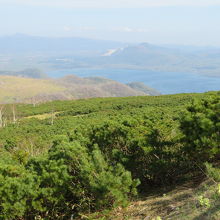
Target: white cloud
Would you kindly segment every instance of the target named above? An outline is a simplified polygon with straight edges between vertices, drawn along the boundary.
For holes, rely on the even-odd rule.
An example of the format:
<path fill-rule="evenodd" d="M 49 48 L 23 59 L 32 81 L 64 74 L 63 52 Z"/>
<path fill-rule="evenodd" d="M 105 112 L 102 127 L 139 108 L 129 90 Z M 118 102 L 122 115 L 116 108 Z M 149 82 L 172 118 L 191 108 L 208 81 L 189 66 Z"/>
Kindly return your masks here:
<path fill-rule="evenodd" d="M 145 7 L 150 7 L 171 6 L 203 6 L 216 5 L 220 5 L 220 0 L 0 0 L 0 4 L 15 4 L 26 5 L 41 6 L 58 7 L 79 8 L 124 8 Z"/>
<path fill-rule="evenodd" d="M 148 29 L 140 28 L 136 28 L 126 27 L 122 27 L 120 28 L 113 28 L 109 30 L 111 31 L 118 32 L 122 32 L 133 33 L 131 32 L 136 33 L 134 32 L 139 33 L 145 33 L 150 31 Z"/>
<path fill-rule="evenodd" d="M 68 26 L 64 26 L 63 30 L 64 28 L 64 31 L 69 32 L 74 30 L 72 27 Z"/>
<path fill-rule="evenodd" d="M 66 26 L 63 27 L 63 30 L 66 32 L 82 32 L 93 31 L 97 31 L 98 29 L 94 27 L 87 26 L 75 27 L 66 25 Z"/>
<path fill-rule="evenodd" d="M 63 27 L 63 30 L 66 32 L 90 32 L 95 31 L 114 32 L 118 32 L 135 33 L 145 33 L 150 31 L 149 29 L 141 28 L 122 27 L 110 28 L 112 27 L 104 28 L 98 28 L 90 26 L 86 26 L 76 27 L 66 25 L 66 26 Z"/>
<path fill-rule="evenodd" d="M 143 33 L 149 32 L 151 30 L 142 28 L 138 28 L 137 27 L 136 32 Z"/>
<path fill-rule="evenodd" d="M 134 32 L 134 29 L 127 27 L 121 27 L 123 28 L 118 28 L 112 29 L 112 31 L 121 32 Z"/>
<path fill-rule="evenodd" d="M 78 29 L 81 31 L 95 31 L 98 29 L 94 27 L 85 26 L 83 26 Z"/>

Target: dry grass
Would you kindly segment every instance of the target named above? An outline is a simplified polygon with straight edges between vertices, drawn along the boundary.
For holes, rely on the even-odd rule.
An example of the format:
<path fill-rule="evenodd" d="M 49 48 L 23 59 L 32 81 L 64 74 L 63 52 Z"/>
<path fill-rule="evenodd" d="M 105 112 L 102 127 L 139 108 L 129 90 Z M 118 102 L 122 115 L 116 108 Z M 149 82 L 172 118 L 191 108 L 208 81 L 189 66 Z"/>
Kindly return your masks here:
<path fill-rule="evenodd" d="M 0 75 L 0 103 L 13 103 L 18 102 L 35 103 L 54 100 L 64 100 L 84 98 L 103 97 L 124 97 L 131 96 L 146 95 L 145 93 L 135 90 L 123 84 L 114 81 L 108 80 L 94 80 L 85 79 L 73 76 L 70 76 L 66 78 L 57 80 L 49 79 L 37 79 L 27 78 L 12 76 L 8 76 Z"/>
<path fill-rule="evenodd" d="M 58 86 L 51 81 L 50 80 L 36 79 L 18 77 L 10 76 L 0 76 L 0 102 L 4 103 L 5 102 L 15 102 L 18 100 L 22 100 L 30 98 L 36 96 L 40 94 L 53 94 L 61 92 L 65 90 L 64 88 Z"/>
<path fill-rule="evenodd" d="M 59 114 L 63 112 L 52 112 L 54 113 L 50 112 L 52 113 L 48 113 L 36 115 L 26 117 L 24 117 L 28 119 L 35 118 L 40 120 L 49 119 L 47 118 L 57 117 L 55 116 Z"/>
<path fill-rule="evenodd" d="M 215 194 L 216 186 L 212 182 L 207 180 L 198 186 L 196 188 L 193 183 L 186 184 L 175 188 L 167 192 L 163 190 L 159 193 L 158 192 L 152 193 L 154 195 L 143 197 L 138 200 L 133 202 L 126 208 L 119 208 L 107 214 L 103 215 L 99 213 L 87 219 L 129 220 L 156 220 L 158 216 L 163 220 L 220 220 L 220 204 L 218 199 L 217 203 L 213 198 Z M 209 207 L 201 206 L 198 199 L 199 195 L 203 195 L 210 199 L 211 206 Z"/>

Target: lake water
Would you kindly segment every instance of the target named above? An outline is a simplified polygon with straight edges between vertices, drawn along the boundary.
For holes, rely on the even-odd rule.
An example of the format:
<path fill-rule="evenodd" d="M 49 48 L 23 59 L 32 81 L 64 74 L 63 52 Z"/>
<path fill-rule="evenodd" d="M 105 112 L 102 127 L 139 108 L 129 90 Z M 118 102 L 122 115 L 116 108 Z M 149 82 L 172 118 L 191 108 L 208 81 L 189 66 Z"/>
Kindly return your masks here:
<path fill-rule="evenodd" d="M 51 71 L 47 73 L 50 77 L 59 78 L 57 77 L 62 77 L 66 75 L 73 74 L 79 76 L 79 77 L 98 76 L 104 77 L 124 83 L 135 82 L 142 82 L 149 86 L 158 90 L 163 94 L 187 93 L 198 92 L 203 92 L 216 90 L 220 90 L 220 77 L 215 77 L 203 76 L 198 74 L 186 73 L 160 72 L 156 72 L 144 70 L 140 70 L 114 69 L 72 69 L 70 70 L 57 70 Z"/>

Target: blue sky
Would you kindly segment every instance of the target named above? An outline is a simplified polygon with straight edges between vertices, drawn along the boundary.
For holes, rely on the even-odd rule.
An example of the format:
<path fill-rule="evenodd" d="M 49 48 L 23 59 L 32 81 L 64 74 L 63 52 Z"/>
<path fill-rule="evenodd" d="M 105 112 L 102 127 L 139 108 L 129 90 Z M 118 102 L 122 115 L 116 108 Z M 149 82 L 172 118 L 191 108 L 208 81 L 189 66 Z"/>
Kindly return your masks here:
<path fill-rule="evenodd" d="M 157 44 L 179 44 L 220 46 L 220 0 L 116 0 L 22 0 L 0 0 L 0 35 L 9 35 L 17 33 L 21 33 L 33 35 L 61 37 L 64 36 L 72 36 L 132 42 L 147 42 Z"/>

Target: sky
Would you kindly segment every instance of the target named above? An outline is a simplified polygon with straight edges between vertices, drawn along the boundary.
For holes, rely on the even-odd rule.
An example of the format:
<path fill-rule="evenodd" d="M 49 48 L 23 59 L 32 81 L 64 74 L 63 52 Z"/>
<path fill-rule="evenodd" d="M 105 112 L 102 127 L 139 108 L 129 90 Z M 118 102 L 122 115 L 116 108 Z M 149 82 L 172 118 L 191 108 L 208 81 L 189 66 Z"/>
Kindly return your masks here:
<path fill-rule="evenodd" d="M 0 36 L 7 35 L 12 35 L 18 33 L 41 36 L 60 37 L 79 37 L 129 42 L 147 42 L 157 44 L 172 44 L 193 45 L 220 46 L 220 0 L 0 0 Z"/>

